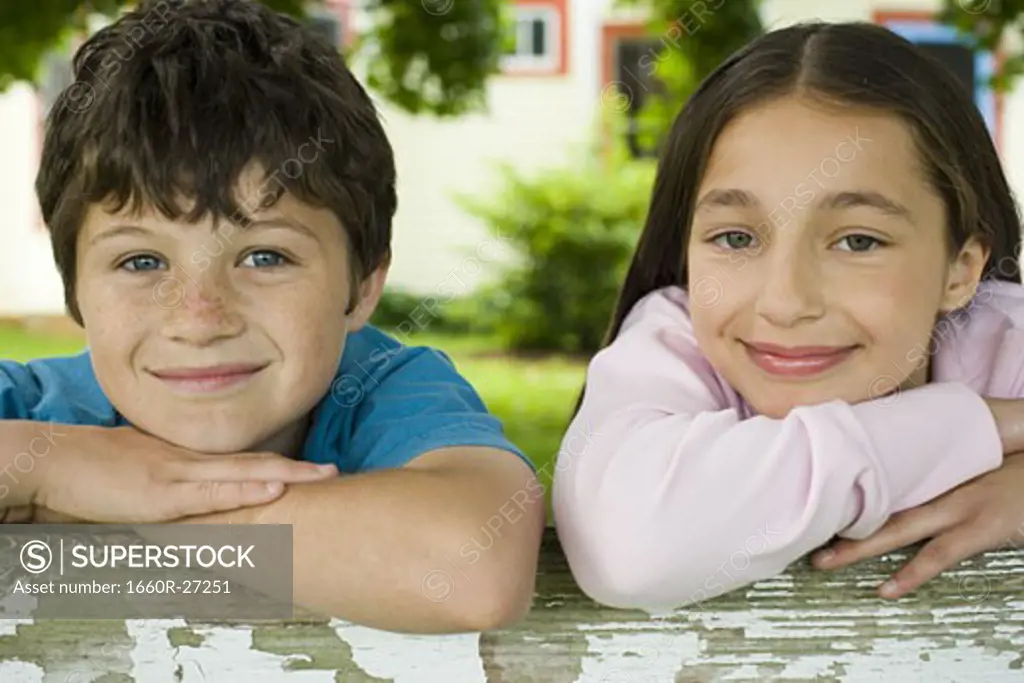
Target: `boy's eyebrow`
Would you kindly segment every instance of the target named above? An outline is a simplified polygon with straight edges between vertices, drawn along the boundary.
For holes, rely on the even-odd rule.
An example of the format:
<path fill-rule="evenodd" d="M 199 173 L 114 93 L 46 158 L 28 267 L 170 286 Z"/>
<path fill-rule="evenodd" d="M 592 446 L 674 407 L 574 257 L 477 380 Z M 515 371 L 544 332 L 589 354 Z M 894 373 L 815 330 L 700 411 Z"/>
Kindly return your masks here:
<path fill-rule="evenodd" d="M 319 238 L 313 231 L 300 222 L 294 221 L 281 217 L 252 220 L 246 227 L 247 230 L 255 228 L 280 228 L 289 229 L 303 234 L 318 242 Z M 145 236 L 156 236 L 155 232 L 141 226 L 133 224 L 121 224 L 102 231 L 91 239 L 89 244 L 93 245 L 104 240 L 126 235 Z"/>
<path fill-rule="evenodd" d="M 246 230 L 251 230 L 255 228 L 280 228 L 289 229 L 303 234 L 319 243 L 320 240 L 316 233 L 301 222 L 292 220 L 282 217 L 267 217 L 269 218 L 254 219 L 246 226 Z"/>
<path fill-rule="evenodd" d="M 89 244 L 94 245 L 103 240 L 124 235 L 154 236 L 154 232 L 138 225 L 130 224 L 119 225 L 103 231 L 96 235 L 90 240 Z"/>

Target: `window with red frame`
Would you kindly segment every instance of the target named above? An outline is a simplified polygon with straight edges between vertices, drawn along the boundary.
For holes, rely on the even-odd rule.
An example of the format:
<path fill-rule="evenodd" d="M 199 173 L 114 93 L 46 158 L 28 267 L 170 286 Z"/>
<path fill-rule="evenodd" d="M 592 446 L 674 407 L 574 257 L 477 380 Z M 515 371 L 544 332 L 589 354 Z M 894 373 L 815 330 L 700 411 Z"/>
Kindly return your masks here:
<path fill-rule="evenodd" d="M 513 20 L 502 58 L 502 68 L 506 73 L 535 74 L 556 74 L 565 72 L 564 56 L 566 35 L 564 1 L 560 2 L 544 3 L 520 3 L 512 6 Z"/>

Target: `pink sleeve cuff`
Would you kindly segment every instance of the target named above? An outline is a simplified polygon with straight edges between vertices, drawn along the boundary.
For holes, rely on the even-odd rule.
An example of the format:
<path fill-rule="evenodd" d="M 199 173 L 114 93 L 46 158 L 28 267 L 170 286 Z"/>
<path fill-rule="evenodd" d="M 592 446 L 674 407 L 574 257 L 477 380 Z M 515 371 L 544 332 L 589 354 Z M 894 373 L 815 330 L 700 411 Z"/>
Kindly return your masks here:
<path fill-rule="evenodd" d="M 851 423 L 860 423 L 877 455 L 877 465 L 886 480 L 892 513 L 920 505 L 941 495 L 966 481 L 998 468 L 1003 462 L 1003 450 L 994 416 L 982 397 L 965 385 L 957 383 L 934 383 L 892 396 L 890 400 L 880 399 L 851 406 Z"/>

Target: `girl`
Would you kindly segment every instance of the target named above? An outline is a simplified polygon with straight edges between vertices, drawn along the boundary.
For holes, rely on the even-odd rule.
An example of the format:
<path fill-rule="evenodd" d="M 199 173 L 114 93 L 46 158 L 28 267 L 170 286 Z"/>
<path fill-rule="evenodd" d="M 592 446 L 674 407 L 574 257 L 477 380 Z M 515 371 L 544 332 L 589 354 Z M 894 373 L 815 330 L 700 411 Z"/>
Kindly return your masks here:
<path fill-rule="evenodd" d="M 600 603 L 658 612 L 715 596 L 777 573 L 836 535 L 862 542 L 842 541 L 831 566 L 936 535 L 936 540 L 884 595 L 898 595 L 958 560 L 1005 542 L 1024 515 L 1019 493 L 1024 485 L 1024 428 L 1024 288 L 1020 287 L 1020 219 L 985 124 L 964 88 L 943 67 L 888 30 L 870 24 L 797 25 L 766 34 L 728 59 L 697 90 L 671 129 L 655 183 L 649 215 L 614 313 L 607 345 L 591 362 L 581 403 L 561 447 L 553 490 L 554 515 L 562 544 L 580 588 Z"/>

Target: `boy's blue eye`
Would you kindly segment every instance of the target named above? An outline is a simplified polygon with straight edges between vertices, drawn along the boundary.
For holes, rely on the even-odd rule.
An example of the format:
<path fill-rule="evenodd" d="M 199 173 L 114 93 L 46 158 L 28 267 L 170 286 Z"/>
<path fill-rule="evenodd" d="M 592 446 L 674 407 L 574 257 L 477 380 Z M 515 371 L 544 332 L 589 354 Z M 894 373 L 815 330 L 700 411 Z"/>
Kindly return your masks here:
<path fill-rule="evenodd" d="M 163 264 L 160 258 L 147 254 L 142 254 L 127 259 L 121 263 L 119 267 L 127 270 L 131 272 L 144 272 L 159 269 Z"/>
<path fill-rule="evenodd" d="M 752 247 L 755 239 L 753 235 L 742 231 L 730 231 L 718 235 L 712 240 L 715 244 L 721 247 L 734 250 L 745 249 Z"/>
<path fill-rule="evenodd" d="M 879 246 L 883 243 L 876 238 L 862 234 L 854 234 L 843 237 L 839 241 L 840 244 L 846 241 L 848 249 L 839 249 L 843 251 L 860 252 L 864 252 L 872 250 L 875 246 Z"/>
<path fill-rule="evenodd" d="M 250 253 L 243 259 L 242 264 L 258 268 L 274 267 L 286 265 L 289 261 L 286 257 L 278 252 L 269 250 L 258 250 Z"/>

